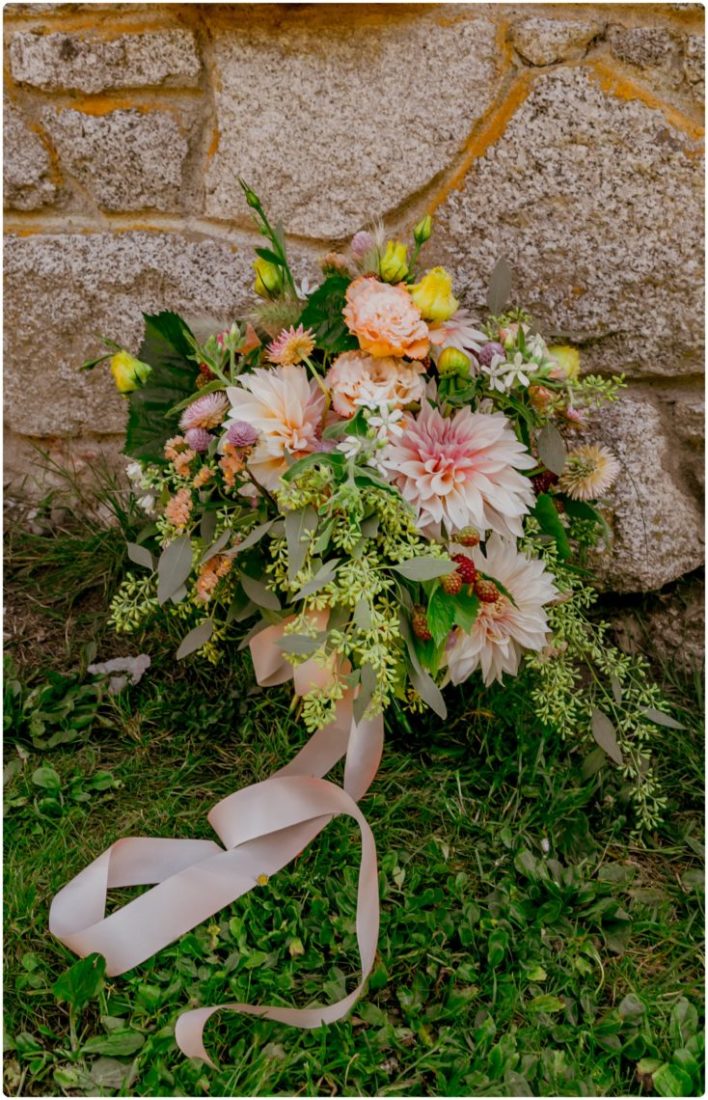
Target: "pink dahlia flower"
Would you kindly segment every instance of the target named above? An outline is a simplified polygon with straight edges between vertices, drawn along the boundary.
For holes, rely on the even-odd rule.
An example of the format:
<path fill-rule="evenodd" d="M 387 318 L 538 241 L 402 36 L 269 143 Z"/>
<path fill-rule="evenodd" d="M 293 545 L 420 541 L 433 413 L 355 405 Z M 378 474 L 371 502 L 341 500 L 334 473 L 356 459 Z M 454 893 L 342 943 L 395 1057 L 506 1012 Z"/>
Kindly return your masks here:
<path fill-rule="evenodd" d="M 534 467 L 534 461 L 517 438 L 503 414 L 474 413 L 468 408 L 461 409 L 452 418 L 446 418 L 426 402 L 415 420 L 410 420 L 402 437 L 382 452 L 381 463 L 406 499 L 416 508 L 421 529 L 432 535 L 439 534 L 443 523 L 449 535 L 469 525 L 483 532 L 491 529 L 503 536 L 520 537 L 523 533 L 521 519 L 532 504 L 534 497 L 531 482 L 518 471 Z"/>
<path fill-rule="evenodd" d="M 288 329 L 283 329 L 278 336 L 267 348 L 267 357 L 271 362 L 282 365 L 296 365 L 311 355 L 315 345 L 314 334 L 311 329 L 304 329 L 302 323 L 296 328 L 292 326 Z"/>
<path fill-rule="evenodd" d="M 288 468 L 287 455 L 298 458 L 317 449 L 325 401 L 324 396 L 315 382 L 310 382 L 304 367 L 288 365 L 271 369 L 257 368 L 252 373 L 242 375 L 238 385 L 228 388 L 227 393 L 231 404 L 230 415 L 231 421 L 242 421 L 251 425 L 258 434 L 258 441 L 247 464 L 259 482 L 268 489 L 275 488 L 281 475 Z"/>
<path fill-rule="evenodd" d="M 196 428 L 208 429 L 216 427 L 224 420 L 228 407 L 228 400 L 225 392 L 216 392 L 199 397 L 184 409 L 179 422 L 181 429 L 186 430 Z"/>
<path fill-rule="evenodd" d="M 478 569 L 499 580 L 513 598 L 514 603 L 501 593 L 495 602 L 481 603 L 475 623 L 468 633 L 458 629 L 452 634 L 447 649 L 447 661 L 450 678 L 455 685 L 464 682 L 477 668 L 481 669 L 485 686 L 496 680 L 501 682 L 503 672 L 516 675 L 523 650 L 541 651 L 547 642 L 548 624 L 544 606 L 558 595 L 552 579 L 541 560 L 528 558 L 517 551 L 515 544 L 492 535 L 486 543 L 486 557 L 478 547 L 467 551 Z"/>
<path fill-rule="evenodd" d="M 429 348 L 428 328 L 404 286 L 393 286 L 368 276 L 361 276 L 350 284 L 346 293 L 347 304 L 342 312 L 349 330 L 358 338 L 361 348 L 375 358 L 398 357 L 406 356 L 416 360 L 427 356 Z"/>
<path fill-rule="evenodd" d="M 475 322 L 468 312 L 459 308 L 455 314 L 446 321 L 429 326 L 429 334 L 431 345 L 431 353 L 435 360 L 444 349 L 451 347 L 464 352 L 477 354 L 487 341 L 487 337 L 475 327 Z"/>
<path fill-rule="evenodd" d="M 382 405 L 400 408 L 422 400 L 425 390 L 424 366 L 420 361 L 408 362 L 391 357 L 375 359 L 363 352 L 352 351 L 340 354 L 334 362 L 325 377 L 325 383 L 331 392 L 333 409 L 341 416 L 349 418 L 354 415 L 360 405 L 378 409 Z"/>

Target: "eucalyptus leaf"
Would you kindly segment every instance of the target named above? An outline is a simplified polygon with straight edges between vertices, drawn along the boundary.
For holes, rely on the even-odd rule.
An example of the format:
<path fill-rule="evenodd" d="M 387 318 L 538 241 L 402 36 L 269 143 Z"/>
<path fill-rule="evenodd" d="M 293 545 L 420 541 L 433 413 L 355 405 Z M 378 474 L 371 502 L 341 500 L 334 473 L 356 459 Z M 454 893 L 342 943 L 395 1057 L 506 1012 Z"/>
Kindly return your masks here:
<path fill-rule="evenodd" d="M 392 566 L 392 569 L 407 579 L 417 581 L 428 581 L 453 572 L 456 568 L 456 564 L 451 561 L 430 556 L 420 556 Z"/>
<path fill-rule="evenodd" d="M 181 588 L 189 575 L 192 567 L 192 550 L 191 539 L 186 535 L 182 535 L 167 545 L 158 562 L 158 602 L 162 605 Z"/>
<path fill-rule="evenodd" d="M 315 574 L 310 581 L 303 585 L 293 598 L 295 600 L 299 600 L 311 595 L 333 580 L 341 559 L 331 559 L 322 566 Z"/>
<path fill-rule="evenodd" d="M 537 451 L 542 462 L 551 472 L 559 476 L 563 473 L 566 464 L 567 452 L 565 442 L 556 427 L 548 423 L 540 432 L 537 439 Z"/>
<path fill-rule="evenodd" d="M 262 582 L 243 573 L 240 576 L 241 584 L 248 597 L 259 607 L 276 611 L 281 609 L 281 605 L 277 595 L 265 586 Z"/>
<path fill-rule="evenodd" d="M 129 560 L 152 571 L 155 569 L 155 562 L 153 556 L 147 548 L 136 543 L 127 542 L 127 555 Z"/>
<path fill-rule="evenodd" d="M 228 529 L 223 532 L 209 548 L 205 551 L 200 560 L 200 565 L 204 564 L 217 555 L 221 550 L 225 548 L 232 536 L 232 529 Z"/>
<path fill-rule="evenodd" d="M 623 756 L 617 740 L 615 727 L 607 715 L 596 707 L 592 712 L 591 723 L 592 734 L 596 742 L 617 765 L 623 765 Z"/>
<path fill-rule="evenodd" d="M 664 726 L 668 728 L 680 730 L 686 727 L 671 716 L 652 707 L 648 707 L 643 709 L 641 713 L 652 722 Z"/>
<path fill-rule="evenodd" d="M 300 635 L 296 634 L 288 635 L 284 635 L 277 643 L 278 648 L 286 652 L 301 655 L 308 656 L 316 652 L 321 646 L 323 641 L 326 636 L 326 632 L 321 632 L 313 638 L 307 635 Z"/>
<path fill-rule="evenodd" d="M 258 543 L 263 536 L 273 527 L 275 520 L 271 520 L 258 525 L 250 531 L 248 535 L 243 540 L 237 544 L 236 549 L 238 554 Z"/>
<path fill-rule="evenodd" d="M 293 581 L 304 564 L 308 549 L 309 537 L 317 525 L 317 514 L 314 508 L 309 506 L 289 512 L 285 515 L 285 534 L 288 552 L 288 579 Z"/>
<path fill-rule="evenodd" d="M 447 715 L 447 709 L 441 692 L 428 672 L 421 668 L 420 669 L 410 668 L 409 673 L 412 684 L 421 697 L 441 719 L 445 719 Z"/>
<path fill-rule="evenodd" d="M 363 595 L 358 601 L 355 607 L 352 618 L 355 625 L 362 631 L 370 631 L 372 621 L 371 614 L 371 606 L 369 600 Z"/>
<path fill-rule="evenodd" d="M 176 658 L 180 660 L 200 649 L 210 638 L 213 632 L 214 624 L 211 619 L 207 619 L 192 629 L 185 637 L 182 641 L 176 653 Z"/>
<path fill-rule="evenodd" d="M 370 664 L 363 664 L 360 670 L 360 689 L 353 702 L 353 713 L 355 722 L 358 723 L 362 720 L 370 703 L 376 688 L 377 681 L 376 672 Z"/>
<path fill-rule="evenodd" d="M 512 286 L 512 270 L 507 260 L 502 256 L 496 263 L 491 275 L 487 296 L 487 306 L 492 316 L 498 316 L 503 313 L 510 297 Z"/>
<path fill-rule="evenodd" d="M 211 543 L 214 536 L 217 520 L 216 512 L 211 510 L 205 510 L 202 515 L 200 523 L 200 538 L 205 545 Z"/>

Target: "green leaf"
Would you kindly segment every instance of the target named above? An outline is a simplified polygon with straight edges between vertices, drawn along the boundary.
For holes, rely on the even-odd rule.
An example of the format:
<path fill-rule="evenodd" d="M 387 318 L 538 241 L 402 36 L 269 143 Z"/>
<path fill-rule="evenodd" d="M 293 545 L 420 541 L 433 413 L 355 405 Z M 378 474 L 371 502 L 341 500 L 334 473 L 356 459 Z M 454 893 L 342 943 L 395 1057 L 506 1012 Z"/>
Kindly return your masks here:
<path fill-rule="evenodd" d="M 262 582 L 242 573 L 240 576 L 241 584 L 246 594 L 257 606 L 270 610 L 280 610 L 281 606 L 280 602 L 276 594 L 266 587 Z"/>
<path fill-rule="evenodd" d="M 472 629 L 477 617 L 481 603 L 478 597 L 473 593 L 463 590 L 455 597 L 455 622 L 463 631 L 468 632 Z"/>
<path fill-rule="evenodd" d="M 442 588 L 437 588 L 429 601 L 427 609 L 427 622 L 435 644 L 439 644 L 446 639 L 455 622 L 456 612 L 455 599 L 444 592 Z"/>
<path fill-rule="evenodd" d="M 192 629 L 183 639 L 176 653 L 176 659 L 181 660 L 198 650 L 209 640 L 213 632 L 214 624 L 212 619 L 207 619 L 202 622 Z"/>
<path fill-rule="evenodd" d="M 321 646 L 326 636 L 326 632 L 320 632 L 314 637 L 310 637 L 309 635 L 285 634 L 276 644 L 282 651 L 304 656 L 308 656 L 316 652 Z"/>
<path fill-rule="evenodd" d="M 326 427 L 322 433 L 323 438 L 328 439 L 337 439 L 346 436 L 366 437 L 369 432 L 369 428 L 364 409 L 360 407 L 357 412 L 351 419 L 338 421 Z"/>
<path fill-rule="evenodd" d="M 686 1097 L 693 1094 L 693 1086 L 691 1077 L 681 1068 L 672 1064 L 664 1063 L 652 1076 L 653 1087 L 657 1095 L 664 1097 Z"/>
<path fill-rule="evenodd" d="M 96 1036 L 89 1039 L 82 1048 L 82 1054 L 93 1053 L 112 1056 L 126 1056 L 134 1053 L 144 1045 L 145 1039 L 140 1032 L 130 1029 L 116 1029 L 106 1036 Z"/>
<path fill-rule="evenodd" d="M 248 535 L 243 540 L 237 544 L 236 549 L 238 555 L 245 550 L 255 545 L 272 527 L 275 521 L 271 520 L 258 525 L 250 531 Z"/>
<path fill-rule="evenodd" d="M 80 1009 L 92 999 L 103 988 L 105 974 L 106 962 L 103 956 L 93 952 L 85 958 L 80 960 L 61 975 L 54 984 L 52 988 L 55 997 L 60 1001 L 66 1001 L 75 1009 Z"/>
<path fill-rule="evenodd" d="M 192 569 L 192 545 L 189 536 L 183 535 L 172 541 L 164 550 L 158 562 L 157 570 L 158 574 L 158 588 L 157 595 L 158 601 L 161 605 L 177 593 L 184 584 Z"/>
<path fill-rule="evenodd" d="M 447 709 L 441 692 L 428 672 L 421 667 L 420 669 L 409 668 L 409 675 L 412 683 L 419 695 L 441 719 L 447 718 Z"/>
<path fill-rule="evenodd" d="M 509 934 L 503 929 L 499 928 L 492 931 L 489 937 L 487 948 L 488 958 L 489 964 L 492 969 L 496 969 L 503 960 L 509 947 Z"/>
<path fill-rule="evenodd" d="M 288 579 L 293 581 L 303 566 L 308 550 L 311 533 L 317 528 L 317 514 L 314 508 L 309 506 L 289 512 L 285 516 L 285 534 L 288 552 Z"/>
<path fill-rule="evenodd" d="M 224 549 L 229 542 L 233 533 L 231 529 L 226 529 L 204 553 L 201 558 L 199 563 L 201 566 L 217 555 Z"/>
<path fill-rule="evenodd" d="M 456 566 L 454 562 L 448 560 L 425 555 L 413 558 L 390 567 L 395 571 L 407 579 L 417 581 L 428 581 L 447 574 L 455 570 Z"/>
<path fill-rule="evenodd" d="M 358 346 L 358 340 L 349 332 L 343 317 L 343 311 L 346 304 L 346 291 L 351 281 L 348 276 L 337 273 L 329 276 L 322 283 L 309 297 L 299 320 L 302 325 L 314 329 L 318 346 L 333 355 L 348 350 L 355 350 Z"/>
<path fill-rule="evenodd" d="M 487 306 L 493 317 L 502 314 L 511 294 L 512 282 L 512 270 L 507 260 L 502 256 L 496 263 L 491 275 L 487 296 Z"/>
<path fill-rule="evenodd" d="M 542 994 L 532 999 L 528 1005 L 528 1010 L 532 1012 L 547 1013 L 555 1013 L 563 1010 L 565 1006 L 564 1002 L 558 997 L 551 994 Z"/>
<path fill-rule="evenodd" d="M 55 769 L 49 766 L 43 766 L 32 772 L 32 781 L 34 785 L 49 791 L 56 792 L 60 790 L 62 785 L 61 780 Z"/>
<path fill-rule="evenodd" d="M 557 512 L 551 496 L 542 492 L 538 497 L 532 513 L 538 521 L 543 532 L 555 540 L 559 556 L 564 560 L 570 556 L 571 551 L 567 534 Z"/>
<path fill-rule="evenodd" d="M 336 452 L 329 453 L 323 452 L 315 452 L 305 456 L 291 465 L 286 472 L 281 475 L 283 480 L 288 482 L 300 476 L 302 472 L 311 467 L 320 465 L 329 466 L 337 470 L 342 469 L 346 463 L 346 458 L 342 453 Z"/>
<path fill-rule="evenodd" d="M 163 312 L 156 315 L 144 315 L 145 325 L 144 338 L 137 357 L 151 366 L 152 370 L 145 383 L 129 395 L 129 411 L 124 452 L 131 457 L 160 462 L 164 460 L 163 450 L 165 441 L 174 434 L 178 426 L 179 415 L 172 412 L 174 406 L 195 392 L 198 367 L 189 357 L 192 353 L 191 334 L 186 322 L 175 313 Z"/>
<path fill-rule="evenodd" d="M 698 1031 L 698 1013 L 695 1007 L 683 996 L 676 1004 L 672 1010 L 670 1020 L 670 1031 L 673 1042 L 679 1047 L 685 1046 L 686 1041 Z"/>
<path fill-rule="evenodd" d="M 282 257 L 271 250 L 266 248 L 256 248 L 255 251 L 256 255 L 279 267 L 285 266 Z"/>
<path fill-rule="evenodd" d="M 615 763 L 621 766 L 623 762 L 623 756 L 617 740 L 615 727 L 606 714 L 597 708 L 592 711 L 591 724 L 592 734 L 596 742 Z"/>
<path fill-rule="evenodd" d="M 156 568 L 153 556 L 147 548 L 136 543 L 127 542 L 127 555 L 129 560 L 152 571 Z"/>
<path fill-rule="evenodd" d="M 537 449 L 539 457 L 545 466 L 553 473 L 560 476 L 565 468 L 567 453 L 566 445 L 558 429 L 551 424 L 547 424 L 540 432 L 537 439 Z"/>

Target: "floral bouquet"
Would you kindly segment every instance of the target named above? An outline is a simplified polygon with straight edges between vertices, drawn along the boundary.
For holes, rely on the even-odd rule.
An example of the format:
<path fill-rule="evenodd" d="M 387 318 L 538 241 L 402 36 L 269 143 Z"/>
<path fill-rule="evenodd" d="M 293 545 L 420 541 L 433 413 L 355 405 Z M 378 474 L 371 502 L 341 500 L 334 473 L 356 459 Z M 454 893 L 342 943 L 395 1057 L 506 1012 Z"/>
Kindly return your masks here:
<path fill-rule="evenodd" d="M 347 256 L 333 252 L 322 260 L 323 280 L 313 291 L 298 285 L 289 266 L 282 231 L 272 227 L 257 195 L 241 183 L 267 245 L 256 250 L 254 288 L 262 303 L 244 319 L 205 337 L 172 312 L 145 317 L 145 338 L 137 359 L 107 340 L 106 360 L 129 405 L 125 452 L 133 461 L 128 469 L 149 522 L 127 553 L 136 566 L 113 601 L 111 619 L 119 633 L 137 632 L 168 616 L 181 630 L 177 659 L 195 654 L 215 664 L 228 645 L 250 646 L 257 680 L 265 686 L 292 679 L 310 741 L 284 770 L 220 802 L 209 818 L 224 843 L 139 839 L 119 841 L 59 894 L 52 909 L 52 930 L 81 954 L 99 949 L 113 974 L 131 967 L 287 863 L 338 812 L 357 819 L 363 838 L 357 925 L 364 980 L 373 961 L 378 923 L 375 847 L 357 804 L 373 778 L 381 755 L 384 711 L 432 711 L 445 719 L 444 689 L 479 674 L 486 685 L 516 675 L 524 658 L 536 672 L 531 702 L 545 723 L 565 734 L 594 736 L 598 752 L 622 768 L 643 825 L 652 823 L 661 807 L 645 746 L 654 724 L 664 718 L 641 666 L 608 646 L 603 626 L 586 619 L 588 562 L 610 535 L 597 503 L 620 471 L 615 456 L 582 435 L 596 408 L 615 397 L 623 381 L 579 374 L 579 352 L 568 346 L 548 346 L 523 309 L 508 307 L 512 273 L 504 259 L 492 271 L 486 321 L 474 321 L 454 296 L 451 276 L 442 266 L 422 271 L 419 258 L 433 228 L 428 215 L 414 227 L 410 243 L 386 239 L 381 228 L 355 234 Z M 339 1017 L 354 1003 L 362 985 L 337 1005 L 306 1009 L 226 1006 L 309 1027 Z M 177 1039 L 185 1052 L 206 1058 L 200 1031 L 214 1008 L 189 1011 L 178 1022 Z M 160 884 L 108 918 L 101 917 L 109 885 Z M 341 756 L 347 757 L 343 788 L 322 779 Z"/>

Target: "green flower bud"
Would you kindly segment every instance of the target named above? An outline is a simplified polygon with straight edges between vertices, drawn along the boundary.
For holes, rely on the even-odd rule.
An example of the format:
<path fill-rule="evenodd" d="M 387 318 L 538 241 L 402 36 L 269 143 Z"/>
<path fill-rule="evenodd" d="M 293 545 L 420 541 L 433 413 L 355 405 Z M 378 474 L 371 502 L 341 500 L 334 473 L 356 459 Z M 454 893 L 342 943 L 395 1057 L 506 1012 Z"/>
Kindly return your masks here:
<path fill-rule="evenodd" d="M 384 282 L 397 283 L 402 281 L 407 275 L 409 270 L 407 260 L 407 247 L 399 241 L 388 241 L 385 252 L 381 258 L 379 266 L 379 273 Z"/>
<path fill-rule="evenodd" d="M 432 217 L 427 215 L 413 228 L 413 234 L 415 242 L 420 246 L 426 242 L 430 238 L 432 231 Z"/>
<path fill-rule="evenodd" d="M 254 285 L 255 292 L 263 298 L 276 296 L 283 290 L 283 277 L 281 268 L 259 256 L 253 263 L 253 267 L 256 273 L 256 279 Z"/>
<path fill-rule="evenodd" d="M 443 350 L 438 359 L 437 364 L 437 368 L 441 377 L 456 375 L 462 378 L 469 377 L 471 361 L 469 357 L 462 351 L 454 347 L 448 347 Z"/>

